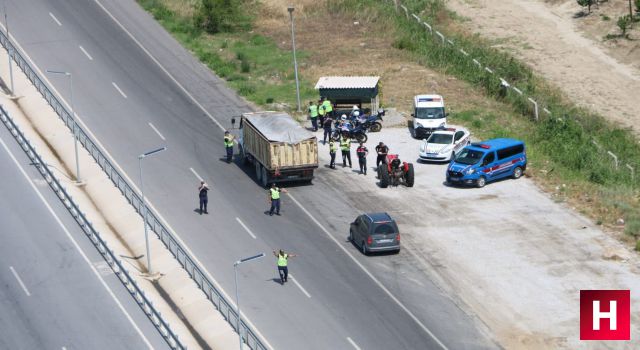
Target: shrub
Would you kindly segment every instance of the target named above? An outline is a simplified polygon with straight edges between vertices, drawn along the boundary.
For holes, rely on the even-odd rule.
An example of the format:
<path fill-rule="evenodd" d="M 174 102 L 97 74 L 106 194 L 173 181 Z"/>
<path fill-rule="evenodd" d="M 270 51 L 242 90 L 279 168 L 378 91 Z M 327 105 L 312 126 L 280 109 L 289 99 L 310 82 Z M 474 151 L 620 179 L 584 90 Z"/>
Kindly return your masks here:
<path fill-rule="evenodd" d="M 588 8 L 588 13 L 590 13 L 591 4 L 592 6 L 595 2 L 595 0 L 577 0 L 577 2 L 580 6 L 584 7 L 587 6 Z"/>
<path fill-rule="evenodd" d="M 631 20 L 630 16 L 626 15 L 622 16 L 620 16 L 617 21 L 617 25 L 620 29 L 622 33 L 621 34 L 622 38 L 626 36 L 626 32 L 629 28 L 631 24 Z"/>
<path fill-rule="evenodd" d="M 256 92 L 256 88 L 251 83 L 247 82 L 243 82 L 239 85 L 238 90 L 238 91 L 242 96 L 246 96 L 254 94 Z"/>
<path fill-rule="evenodd" d="M 232 32 L 241 29 L 245 29 L 250 27 L 250 20 L 242 13 L 241 7 L 245 0 L 201 0 L 197 13 L 194 17 L 195 25 L 203 29 L 209 33 L 213 34 L 221 32 Z"/>
<path fill-rule="evenodd" d="M 244 73 L 249 73 L 251 69 L 251 66 L 249 62 L 246 59 L 241 61 L 241 72 Z"/>
<path fill-rule="evenodd" d="M 628 217 L 626 222 L 625 225 L 625 231 L 624 229 L 625 234 L 632 236 L 637 237 L 640 235 L 640 217 L 632 216 L 633 217 Z"/>

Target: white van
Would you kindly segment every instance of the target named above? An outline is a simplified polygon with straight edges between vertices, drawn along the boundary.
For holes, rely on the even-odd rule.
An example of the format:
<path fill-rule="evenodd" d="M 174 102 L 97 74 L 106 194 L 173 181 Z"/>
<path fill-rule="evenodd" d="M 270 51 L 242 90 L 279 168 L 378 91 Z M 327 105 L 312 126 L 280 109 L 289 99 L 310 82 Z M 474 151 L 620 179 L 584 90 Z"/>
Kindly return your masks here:
<path fill-rule="evenodd" d="M 413 135 L 416 138 L 427 138 L 435 129 L 446 128 L 446 116 L 449 114 L 445 112 L 444 105 L 444 100 L 442 96 L 438 95 L 418 95 L 414 97 L 414 112 L 412 113 Z"/>

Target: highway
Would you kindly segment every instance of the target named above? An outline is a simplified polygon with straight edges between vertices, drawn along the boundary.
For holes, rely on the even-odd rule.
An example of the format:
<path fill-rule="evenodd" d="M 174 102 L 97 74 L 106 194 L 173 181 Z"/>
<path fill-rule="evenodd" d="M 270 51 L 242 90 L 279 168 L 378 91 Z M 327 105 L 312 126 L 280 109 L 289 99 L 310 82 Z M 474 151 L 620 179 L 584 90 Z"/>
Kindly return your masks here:
<path fill-rule="evenodd" d="M 102 258 L 40 175 L 38 171 L 29 165 L 29 160 L 5 128 L 0 129 L 0 189 L 0 217 L 2 221 L 0 253 L 0 349 L 163 349 L 168 347 L 165 342 Z"/>
<path fill-rule="evenodd" d="M 264 215 L 268 207 L 265 190 L 255 183 L 252 169 L 223 162 L 222 127 L 229 129 L 231 117 L 250 110 L 247 105 L 181 47 L 132 1 L 105 1 L 63 2 L 51 0 L 8 0 L 7 5 L 12 35 L 42 73 L 47 69 L 67 70 L 73 73 L 75 108 L 81 120 L 130 178 L 137 179 L 137 154 L 164 144 L 169 150 L 145 161 L 145 193 L 151 203 L 228 295 L 233 295 L 233 261 L 263 251 L 269 258 L 241 265 L 239 271 L 240 296 L 243 312 L 274 349 L 481 349 L 497 347 L 452 296 L 445 295 L 430 281 L 424 268 L 418 266 L 407 252 L 394 256 L 363 257 L 346 239 L 349 223 L 359 213 L 348 205 L 347 194 L 322 181 L 322 168 L 313 186 L 294 186 L 283 199 L 282 217 Z M 291 282 L 283 286 L 278 283 L 275 259 L 269 255 L 277 247 L 300 254 L 290 262 Z M 196 187 L 201 177 L 212 186 L 209 196 L 209 215 L 198 215 L 194 210 L 198 204 Z M 68 82 L 63 76 L 45 76 L 65 99 L 69 99 Z"/>

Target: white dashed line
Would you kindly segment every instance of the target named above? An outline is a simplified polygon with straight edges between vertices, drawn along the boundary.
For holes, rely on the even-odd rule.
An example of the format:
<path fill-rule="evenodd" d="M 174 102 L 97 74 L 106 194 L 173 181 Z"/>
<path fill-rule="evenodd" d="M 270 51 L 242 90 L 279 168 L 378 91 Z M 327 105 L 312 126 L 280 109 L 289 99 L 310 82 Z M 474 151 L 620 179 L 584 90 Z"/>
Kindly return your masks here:
<path fill-rule="evenodd" d="M 311 296 L 297 281 L 290 272 L 289 275 L 289 276 L 296 286 L 309 298 L 311 298 Z"/>
<path fill-rule="evenodd" d="M 236 219 L 241 226 L 246 230 L 253 239 L 256 239 L 256 237 L 248 227 L 237 217 L 236 218 Z"/>
<path fill-rule="evenodd" d="M 150 122 L 148 123 L 150 127 L 154 130 L 163 141 L 166 141 L 165 137 L 161 134 L 157 128 Z"/>
<path fill-rule="evenodd" d="M 10 266 L 9 268 L 16 279 L 24 291 L 27 296 L 31 296 L 30 292 L 29 291 L 17 273 L 13 267 L 14 266 Z"/>
<path fill-rule="evenodd" d="M 203 181 L 203 179 L 193 168 L 189 168 L 192 173 L 201 181 Z"/>
<path fill-rule="evenodd" d="M 351 345 L 357 350 L 361 350 L 361 348 L 349 337 L 346 338 Z"/>
<path fill-rule="evenodd" d="M 117 91 L 118 91 L 126 100 L 127 96 L 119 87 L 115 82 L 112 82 L 112 84 Z"/>
<path fill-rule="evenodd" d="M 84 53 L 89 60 L 93 60 L 92 56 L 80 45 L 79 46 L 80 50 Z"/>
<path fill-rule="evenodd" d="M 61 22 L 50 12 L 49 13 L 50 17 L 56 22 L 58 26 L 62 26 Z"/>

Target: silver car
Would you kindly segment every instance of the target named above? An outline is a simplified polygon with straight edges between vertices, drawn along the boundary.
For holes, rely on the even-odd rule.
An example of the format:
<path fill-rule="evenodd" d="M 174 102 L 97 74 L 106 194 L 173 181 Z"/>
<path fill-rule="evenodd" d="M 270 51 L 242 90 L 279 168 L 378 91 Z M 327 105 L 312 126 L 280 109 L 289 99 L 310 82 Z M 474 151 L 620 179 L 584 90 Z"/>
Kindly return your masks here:
<path fill-rule="evenodd" d="M 355 221 L 350 226 L 349 240 L 361 249 L 362 253 L 367 255 L 371 252 L 386 251 L 392 251 L 396 253 L 400 252 L 400 234 L 396 222 L 386 213 L 373 213 L 363 214 L 357 217 Z"/>

